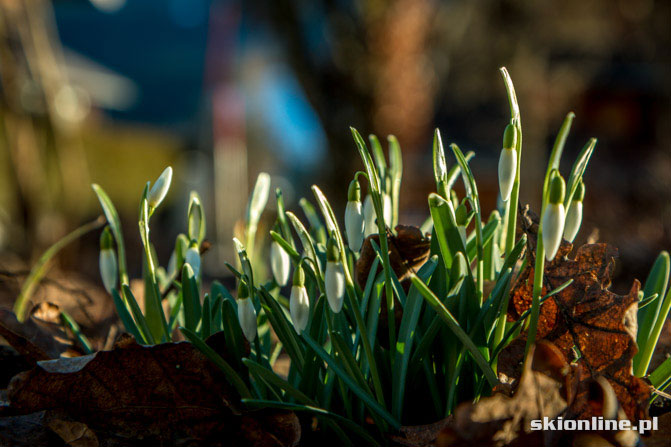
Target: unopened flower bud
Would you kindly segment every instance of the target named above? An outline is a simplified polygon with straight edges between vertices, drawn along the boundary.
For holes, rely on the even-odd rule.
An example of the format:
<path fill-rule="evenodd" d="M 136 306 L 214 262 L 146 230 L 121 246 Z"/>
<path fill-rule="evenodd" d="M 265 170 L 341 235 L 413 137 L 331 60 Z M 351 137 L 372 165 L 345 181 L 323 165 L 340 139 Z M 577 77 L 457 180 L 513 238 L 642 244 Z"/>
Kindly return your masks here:
<path fill-rule="evenodd" d="M 290 257 L 286 252 L 277 242 L 273 241 L 270 248 L 271 268 L 276 283 L 281 287 L 285 286 L 288 282 L 290 271 Z"/>
<path fill-rule="evenodd" d="M 191 267 L 194 273 L 194 277 L 198 277 L 200 269 L 201 264 L 201 260 L 199 251 L 198 246 L 195 240 L 191 242 L 191 243 L 185 255 L 185 263 L 188 263 Z"/>
<path fill-rule="evenodd" d="M 245 337 L 250 343 L 253 342 L 257 334 L 257 328 L 256 311 L 252 301 L 249 297 L 248 287 L 241 280 L 238 290 L 238 297 L 237 302 L 239 323 Z"/>
<path fill-rule="evenodd" d="M 205 222 L 203 206 L 197 193 L 193 192 L 192 191 L 188 208 L 188 235 L 189 239 L 198 241 L 199 244 L 205 238 Z"/>
<path fill-rule="evenodd" d="M 340 261 L 340 254 L 334 237 L 330 237 L 327 243 L 327 262 L 325 274 L 325 289 L 326 295 L 330 308 L 334 313 L 338 313 L 342 308 L 345 289 L 343 264 Z"/>
<path fill-rule="evenodd" d="M 349 246 L 354 252 L 359 251 L 363 242 L 365 222 L 360 199 L 360 184 L 355 178 L 350 184 L 348 192 L 348 200 L 345 211 L 345 227 Z"/>
<path fill-rule="evenodd" d="M 543 242 L 545 250 L 546 259 L 551 262 L 556 255 L 561 242 L 564 228 L 565 214 L 563 203 L 565 192 L 565 184 L 563 178 L 558 173 L 554 173 L 550 185 L 549 199 L 542 217 L 542 224 Z"/>
<path fill-rule="evenodd" d="M 172 169 L 169 165 L 162 173 L 148 192 L 147 197 L 148 204 L 151 209 L 156 208 L 162 202 L 166 195 L 169 189 L 171 183 L 172 175 Z"/>
<path fill-rule="evenodd" d="M 105 288 L 110 294 L 117 283 L 117 277 L 118 271 L 116 253 L 113 248 L 113 239 L 108 225 L 103 231 L 101 235 L 100 242 L 99 266 L 101 277 Z"/>
<path fill-rule="evenodd" d="M 564 233 L 564 239 L 570 242 L 573 242 L 581 226 L 583 211 L 583 203 L 585 192 L 584 182 L 580 181 L 568 211 L 565 224 Z"/>
<path fill-rule="evenodd" d="M 516 135 L 516 127 L 509 123 L 504 133 L 503 148 L 500 154 L 498 169 L 499 185 L 500 193 L 501 197 L 504 202 L 508 201 L 510 197 L 516 175 L 517 166 Z"/>
<path fill-rule="evenodd" d="M 299 264 L 296 269 L 294 274 L 293 285 L 291 290 L 289 308 L 292 322 L 296 331 L 299 335 L 305 330 L 308 324 L 309 318 L 310 305 L 306 289 L 304 284 L 305 280 L 305 277 L 302 266 Z"/>

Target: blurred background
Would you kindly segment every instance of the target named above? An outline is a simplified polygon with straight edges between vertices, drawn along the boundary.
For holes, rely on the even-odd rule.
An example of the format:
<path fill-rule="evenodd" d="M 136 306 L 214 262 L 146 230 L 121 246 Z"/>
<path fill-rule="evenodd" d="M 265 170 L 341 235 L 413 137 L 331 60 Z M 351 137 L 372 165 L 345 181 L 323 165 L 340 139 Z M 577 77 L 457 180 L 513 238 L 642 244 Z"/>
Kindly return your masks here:
<path fill-rule="evenodd" d="M 176 170 L 171 190 L 153 221 L 152 237 L 162 264 L 166 265 L 178 233 L 185 231 L 189 190 L 198 190 L 208 210 L 208 238 L 214 245 L 204 260 L 209 277 L 224 277 L 223 261 L 233 259 L 231 238 L 244 215 L 248 194 L 260 170 L 271 174 L 273 187 L 282 187 L 289 208 L 299 211 L 298 198 L 313 199 L 308 187 L 317 182 L 341 215 L 351 174 L 362 168 L 347 126 L 380 136 L 397 135 L 403 149 L 404 173 L 401 195 L 401 223 L 418 225 L 428 216 L 427 194 L 434 189 L 430 152 L 433 128 L 439 127 L 445 140 L 477 153 L 471 163 L 487 212 L 496 205 L 498 158 L 509 109 L 498 67 L 507 66 L 514 81 L 521 107 L 524 138 L 521 203 L 539 207 L 542 177 L 554 137 L 567 112 L 577 113 L 562 165 L 565 174 L 589 136 L 600 140 L 586 174 L 585 218 L 577 243 L 591 238 L 612 243 L 621 250 L 615 290 L 627 291 L 634 277 L 643 280 L 660 249 L 671 248 L 671 32 L 671 2 L 656 0 L 473 1 L 463 0 L 142 0 L 0 0 L 0 297 L 11 304 L 30 264 L 52 243 L 101 212 L 90 183 L 103 185 L 122 215 L 131 272 L 139 275 L 142 261 L 137 226 L 138 199 L 147 180 L 154 181 L 167 164 Z M 47 276 L 55 286 L 40 293 L 51 296 L 101 288 L 97 268 L 98 236 L 95 231 L 63 251 Z M 271 195 L 263 233 L 272 225 L 274 201 Z"/>

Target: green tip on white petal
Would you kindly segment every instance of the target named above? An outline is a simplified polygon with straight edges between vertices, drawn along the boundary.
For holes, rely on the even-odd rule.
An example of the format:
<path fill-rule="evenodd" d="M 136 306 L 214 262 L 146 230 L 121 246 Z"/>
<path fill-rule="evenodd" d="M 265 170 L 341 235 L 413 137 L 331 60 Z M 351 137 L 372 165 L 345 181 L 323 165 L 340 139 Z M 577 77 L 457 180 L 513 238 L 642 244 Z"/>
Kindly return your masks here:
<path fill-rule="evenodd" d="M 249 297 L 249 290 L 247 284 L 242 280 L 240 280 L 238 286 L 237 296 L 238 300 L 241 300 L 246 298 Z"/>
<path fill-rule="evenodd" d="M 556 204 L 563 203 L 565 195 L 565 181 L 556 169 L 551 175 L 550 189 L 549 192 L 549 203 Z"/>
<path fill-rule="evenodd" d="M 103 250 L 108 249 L 112 249 L 113 247 L 113 238 L 109 225 L 107 225 L 104 229 L 101 234 L 100 241 L 100 249 Z"/>
<path fill-rule="evenodd" d="M 573 200 L 575 201 L 582 202 L 584 201 L 585 193 L 585 187 L 584 183 L 581 179 L 577 187 Z"/>
<path fill-rule="evenodd" d="M 503 141 L 503 149 L 511 149 L 516 147 L 517 139 L 517 128 L 512 124 L 508 124 L 504 130 Z"/>
<path fill-rule="evenodd" d="M 353 179 L 350 183 L 348 189 L 348 202 L 360 202 L 361 198 L 361 188 L 360 184 L 357 179 Z"/>
<path fill-rule="evenodd" d="M 304 286 L 305 282 L 305 275 L 304 270 L 301 264 L 299 263 L 296 267 L 293 278 L 293 283 L 292 281 L 293 286 Z"/>
<path fill-rule="evenodd" d="M 340 259 L 340 253 L 337 242 L 335 237 L 335 233 L 332 233 L 327 242 L 326 249 L 326 253 L 327 261 L 332 262 L 338 262 Z"/>

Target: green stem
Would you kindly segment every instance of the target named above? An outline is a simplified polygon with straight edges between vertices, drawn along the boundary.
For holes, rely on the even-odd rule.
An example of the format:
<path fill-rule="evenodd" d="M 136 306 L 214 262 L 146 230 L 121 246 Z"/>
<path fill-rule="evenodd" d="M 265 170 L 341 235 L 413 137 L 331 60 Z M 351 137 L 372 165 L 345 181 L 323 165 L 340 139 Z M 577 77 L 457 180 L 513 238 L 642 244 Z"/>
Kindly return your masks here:
<path fill-rule="evenodd" d="M 534 270 L 534 281 L 533 288 L 532 305 L 527 336 L 527 340 L 525 348 L 525 357 L 531 347 L 535 343 L 536 339 L 538 322 L 540 310 L 540 297 L 542 292 L 545 257 L 545 252 L 542 239 L 542 222 L 539 226 L 537 238 L 537 246 Z"/>
<path fill-rule="evenodd" d="M 25 313 L 27 304 L 32 296 L 37 286 L 45 274 L 47 265 L 52 258 L 63 248 L 89 232 L 99 228 L 106 222 L 102 215 L 94 220 L 79 227 L 59 240 L 47 249 L 33 266 L 28 276 L 23 284 L 13 309 L 16 316 L 19 321 L 24 321 L 26 317 Z"/>

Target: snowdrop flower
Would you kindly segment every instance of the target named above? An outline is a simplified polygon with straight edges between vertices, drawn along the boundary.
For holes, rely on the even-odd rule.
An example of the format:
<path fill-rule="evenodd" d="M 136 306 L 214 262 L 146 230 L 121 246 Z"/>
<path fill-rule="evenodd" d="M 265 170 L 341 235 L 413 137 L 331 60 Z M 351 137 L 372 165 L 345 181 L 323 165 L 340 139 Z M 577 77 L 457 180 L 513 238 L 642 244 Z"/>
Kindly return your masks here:
<path fill-rule="evenodd" d="M 245 283 L 241 281 L 238 288 L 238 297 L 237 302 L 239 323 L 246 339 L 251 343 L 256 338 L 257 330 L 256 310 L 250 297 L 249 294 L 248 288 Z"/>
<path fill-rule="evenodd" d="M 500 155 L 498 168 L 499 186 L 501 198 L 505 202 L 509 200 L 512 190 L 517 168 L 517 158 L 516 143 L 517 137 L 516 132 L 516 128 L 513 124 L 508 124 L 505 130 L 503 140 L 503 147 Z"/>
<path fill-rule="evenodd" d="M 276 283 L 281 287 L 285 286 L 288 282 L 290 271 L 290 257 L 277 242 L 273 241 L 271 244 L 270 251 L 271 269 Z"/>
<path fill-rule="evenodd" d="M 570 242 L 573 242 L 580 228 L 582 220 L 583 210 L 583 202 L 585 194 L 585 189 L 584 184 L 581 180 L 574 195 L 566 217 L 564 232 L 564 239 Z"/>
<path fill-rule="evenodd" d="M 305 275 L 302 266 L 299 264 L 296 268 L 293 279 L 293 285 L 291 290 L 289 308 L 290 306 L 290 314 L 295 330 L 299 335 L 306 329 L 309 318 L 310 305 L 305 285 Z"/>
<path fill-rule="evenodd" d="M 325 274 L 325 290 L 327 299 L 331 310 L 335 313 L 339 313 L 342 308 L 345 289 L 343 264 L 340 261 L 340 252 L 338 248 L 334 237 L 333 236 L 328 239 L 326 252 L 327 258 L 327 262 Z"/>
<path fill-rule="evenodd" d="M 348 200 L 345 212 L 345 226 L 349 247 L 356 252 L 360 250 L 364 237 L 364 230 L 365 224 L 360 197 L 360 185 L 357 179 L 353 179 L 349 186 L 348 193 Z"/>
<path fill-rule="evenodd" d="M 365 224 L 364 237 L 368 237 L 372 234 L 378 234 L 378 228 L 376 218 L 377 218 L 372 197 L 369 193 L 364 201 L 364 212 Z M 383 213 L 384 223 L 387 225 L 391 225 L 392 211 L 391 197 L 383 193 L 381 196 L 383 201 Z"/>
<path fill-rule="evenodd" d="M 107 225 L 101 234 L 100 243 L 99 268 L 104 287 L 110 294 L 115 287 L 116 288 L 118 271 L 116 253 L 113 248 L 113 239 L 109 228 Z"/>
<path fill-rule="evenodd" d="M 547 261 L 552 261 L 556 255 L 561 242 L 564 228 L 565 214 L 563 203 L 565 192 L 565 184 L 563 178 L 556 171 L 553 175 L 550 185 L 549 200 L 543 213 L 542 220 L 542 236 Z"/>
<path fill-rule="evenodd" d="M 201 264 L 201 260 L 199 251 L 198 246 L 195 240 L 193 240 L 190 245 L 185 255 L 185 262 L 189 264 L 193 270 L 195 277 L 198 277 L 200 269 Z"/>
<path fill-rule="evenodd" d="M 147 199 L 149 207 L 153 209 L 157 207 L 162 202 L 166 195 L 169 189 L 171 183 L 172 175 L 172 169 L 169 165 L 162 173 L 156 181 L 149 191 L 147 195 Z"/>

